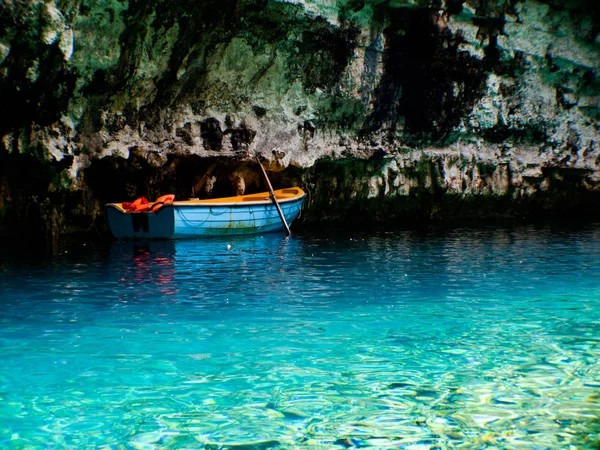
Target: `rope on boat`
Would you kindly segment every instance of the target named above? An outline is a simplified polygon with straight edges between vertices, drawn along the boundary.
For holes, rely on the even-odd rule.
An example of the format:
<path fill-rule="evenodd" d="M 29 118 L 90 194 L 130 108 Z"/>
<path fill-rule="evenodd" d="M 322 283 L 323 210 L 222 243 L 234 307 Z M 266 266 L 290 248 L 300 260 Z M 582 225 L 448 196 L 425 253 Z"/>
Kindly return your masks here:
<path fill-rule="evenodd" d="M 178 213 L 183 221 L 187 223 L 188 225 L 193 226 L 199 224 L 203 224 L 207 221 L 208 221 L 210 215 L 206 217 L 206 219 L 205 220 L 201 222 L 197 221 L 193 221 L 189 220 L 181 210 L 179 210 Z"/>
<path fill-rule="evenodd" d="M 223 211 L 219 213 L 215 213 L 212 207 L 212 205 L 209 209 L 209 213 L 203 221 L 192 221 L 186 217 L 182 210 L 178 210 L 178 213 L 184 222 L 191 226 L 200 225 L 198 224 L 203 224 L 207 221 L 212 217 L 217 217 L 222 215 L 229 211 L 231 211 L 231 208 L 227 209 L 223 209 Z"/>

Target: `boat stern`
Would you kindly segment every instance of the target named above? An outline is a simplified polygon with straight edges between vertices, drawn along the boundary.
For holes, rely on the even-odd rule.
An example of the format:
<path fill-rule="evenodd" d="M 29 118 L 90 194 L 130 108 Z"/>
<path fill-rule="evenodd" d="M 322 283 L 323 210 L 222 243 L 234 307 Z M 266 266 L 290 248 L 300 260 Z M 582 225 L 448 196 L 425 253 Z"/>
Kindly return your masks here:
<path fill-rule="evenodd" d="M 109 228 L 114 237 L 118 239 L 167 239 L 172 237 L 174 233 L 174 208 L 170 205 L 165 205 L 155 212 L 126 212 L 120 204 L 112 203 L 106 205 L 106 210 Z"/>

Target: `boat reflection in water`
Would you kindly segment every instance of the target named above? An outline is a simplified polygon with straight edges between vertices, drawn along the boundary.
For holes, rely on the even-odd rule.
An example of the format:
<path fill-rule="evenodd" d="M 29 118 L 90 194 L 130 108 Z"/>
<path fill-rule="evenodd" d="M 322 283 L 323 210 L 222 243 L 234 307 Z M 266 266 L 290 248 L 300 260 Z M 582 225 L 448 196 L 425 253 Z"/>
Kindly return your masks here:
<path fill-rule="evenodd" d="M 214 237 L 198 240 L 142 240 L 118 241 L 111 244 L 110 255 L 114 267 L 120 267 L 119 282 L 121 286 L 122 299 L 158 298 L 162 301 L 192 301 L 201 297 L 215 302 L 225 292 L 237 292 L 244 287 L 238 282 L 245 277 L 248 283 L 264 278 L 260 274 L 266 270 L 280 272 L 290 262 L 294 263 L 298 256 L 300 243 L 297 238 L 284 238 L 279 234 L 273 234 L 224 237 Z"/>
<path fill-rule="evenodd" d="M 175 280 L 175 241 L 162 240 L 160 241 L 123 241 L 113 243 L 110 250 L 110 257 L 113 263 L 120 262 L 114 266 L 120 267 L 119 282 L 124 296 L 128 298 L 132 296 L 135 298 L 142 297 L 149 291 L 157 290 L 162 294 L 168 296 L 177 296 L 178 292 Z"/>

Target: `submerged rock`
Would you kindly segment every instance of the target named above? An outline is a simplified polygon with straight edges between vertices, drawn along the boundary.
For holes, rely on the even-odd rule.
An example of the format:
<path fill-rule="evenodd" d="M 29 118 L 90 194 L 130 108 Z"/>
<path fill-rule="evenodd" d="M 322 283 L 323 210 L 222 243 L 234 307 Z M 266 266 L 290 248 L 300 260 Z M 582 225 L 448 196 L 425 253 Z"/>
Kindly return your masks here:
<path fill-rule="evenodd" d="M 600 45 L 600 9 L 594 2 L 421 0 L 417 1 L 218 0 L 196 1 L 5 1 L 0 7 L 0 167 L 0 222 L 12 224 L 32 215 L 43 216 L 41 203 L 66 211 L 56 228 L 93 226 L 104 202 L 169 191 L 185 197 L 213 159 L 222 165 L 210 187 L 213 194 L 259 188 L 258 178 L 248 177 L 250 155 L 260 153 L 279 182 L 301 183 L 312 191 L 307 219 L 340 219 L 357 212 L 376 221 L 421 217 L 524 215 L 530 208 L 544 213 L 561 212 L 573 204 L 582 211 L 597 203 L 600 192 Z M 28 165 L 44 167 L 41 174 L 15 179 L 13 172 Z"/>

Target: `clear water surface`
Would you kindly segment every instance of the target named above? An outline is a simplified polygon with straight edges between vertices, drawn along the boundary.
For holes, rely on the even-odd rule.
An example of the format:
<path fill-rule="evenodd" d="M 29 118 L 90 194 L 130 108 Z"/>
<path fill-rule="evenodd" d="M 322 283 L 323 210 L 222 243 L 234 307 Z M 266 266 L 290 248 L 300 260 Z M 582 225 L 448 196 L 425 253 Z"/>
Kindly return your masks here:
<path fill-rule="evenodd" d="M 327 236 L 301 235 L 286 239 L 280 234 L 230 239 L 144 243 L 116 243 L 107 248 L 65 254 L 49 259 L 0 258 L 0 448 L 242 448 L 246 449 L 293 448 L 597 448 L 600 441 L 600 225 L 587 225 L 570 230 L 535 227 L 458 229 L 440 234 L 405 232 Z"/>

